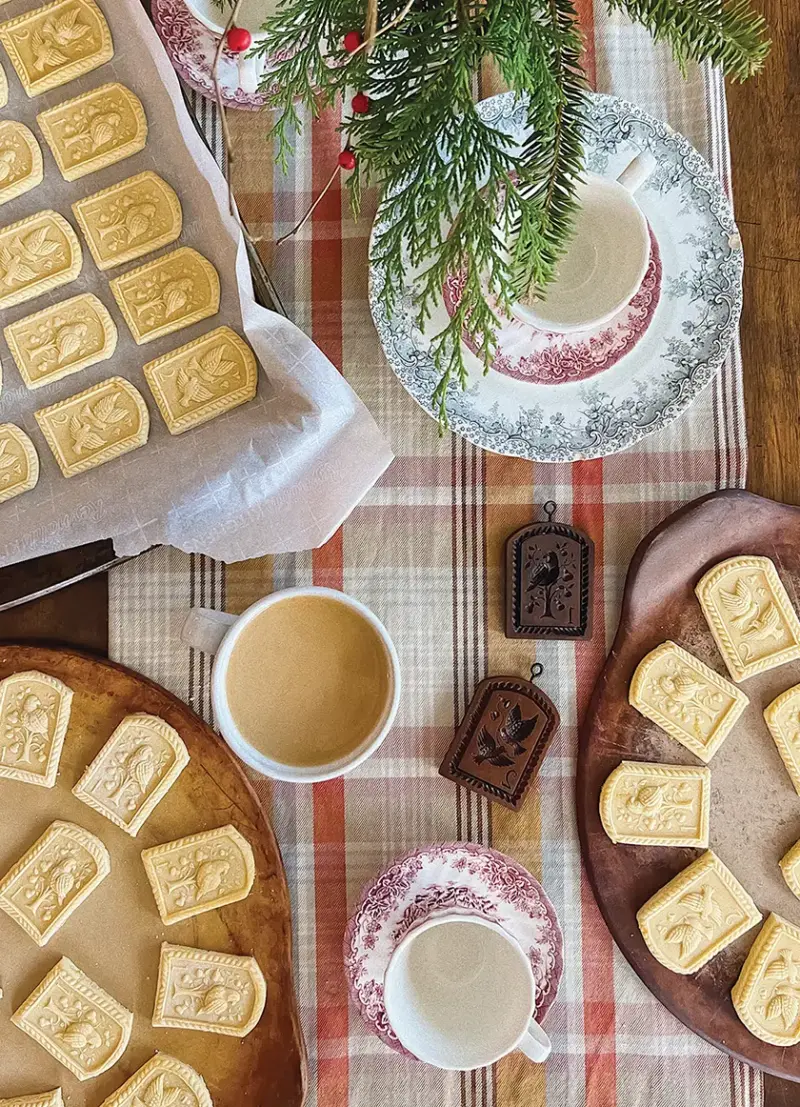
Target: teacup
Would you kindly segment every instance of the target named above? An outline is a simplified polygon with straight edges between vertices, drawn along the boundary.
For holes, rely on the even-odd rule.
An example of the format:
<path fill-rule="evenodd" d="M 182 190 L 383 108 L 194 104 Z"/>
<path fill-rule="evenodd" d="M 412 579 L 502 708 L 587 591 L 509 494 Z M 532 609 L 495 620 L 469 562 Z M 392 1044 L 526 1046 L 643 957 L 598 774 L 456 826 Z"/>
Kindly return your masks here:
<path fill-rule="evenodd" d="M 261 28 L 266 19 L 277 11 L 277 0 L 244 0 L 237 15 L 236 24 L 250 31 L 254 45 L 265 38 Z M 212 0 L 184 0 L 188 9 L 197 20 L 216 35 L 220 35 L 224 33 L 230 8 L 216 3 Z M 262 77 L 269 67 L 269 58 L 265 55 L 254 56 L 250 53 L 245 52 L 236 56 L 239 73 L 239 86 L 245 93 L 252 94 L 257 91 Z"/>
<path fill-rule="evenodd" d="M 418 1059 L 445 1070 L 467 1070 L 483 1067 L 518 1049 L 536 1063 L 546 1060 L 552 1049 L 548 1036 L 534 1019 L 536 987 L 529 958 L 514 937 L 497 924 L 473 913 L 438 913 L 407 933 L 392 953 L 384 979 L 384 1002 L 389 1022 L 402 1045 Z"/>

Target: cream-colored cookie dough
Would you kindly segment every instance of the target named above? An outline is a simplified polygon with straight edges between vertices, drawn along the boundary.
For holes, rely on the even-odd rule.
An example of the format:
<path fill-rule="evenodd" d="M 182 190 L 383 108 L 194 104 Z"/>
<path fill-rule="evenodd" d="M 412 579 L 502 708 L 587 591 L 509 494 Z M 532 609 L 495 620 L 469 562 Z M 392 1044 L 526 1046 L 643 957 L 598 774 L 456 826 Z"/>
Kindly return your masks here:
<path fill-rule="evenodd" d="M 701 578 L 695 590 L 713 637 L 734 680 L 738 682 L 756 674 L 800 658 L 800 623 L 772 561 L 768 557 L 749 556 L 731 558 L 716 565 Z"/>
<path fill-rule="evenodd" d="M 707 764 L 728 735 L 750 700 L 743 693 L 694 656 L 668 640 L 646 655 L 638 665 L 630 685 L 629 701 L 637 710 L 659 726 Z"/>
<path fill-rule="evenodd" d="M 8 86 L 5 72 L 0 65 L 0 108 L 6 107 L 8 100 Z"/>
<path fill-rule="evenodd" d="M 12 120 L 0 121 L 0 205 L 12 200 L 38 186 L 43 181 L 43 165 L 41 151 L 35 136 L 24 124 Z"/>
<path fill-rule="evenodd" d="M 131 90 L 119 83 L 113 82 L 88 91 L 37 115 L 37 121 L 65 180 L 72 181 L 118 162 L 138 152 L 145 146 L 147 138 L 147 121 L 141 101 Z"/>
<path fill-rule="evenodd" d="M 143 850 L 142 858 L 161 918 L 168 925 L 246 898 L 252 887 L 255 875 L 253 852 L 249 842 L 231 824 Z"/>
<path fill-rule="evenodd" d="M 34 488 L 38 482 L 39 474 L 39 460 L 34 446 L 29 437 L 16 424 L 4 423 L 0 425 L 0 504 Z"/>
<path fill-rule="evenodd" d="M 11 1017 L 12 1022 L 37 1042 L 81 1081 L 92 1079 L 108 1069 L 118 1061 L 127 1047 L 133 1024 L 133 1015 L 67 958 L 63 957 L 46 976 Z"/>
<path fill-rule="evenodd" d="M 749 895 L 730 871 L 710 849 L 680 873 L 644 904 L 637 914 L 637 921 L 649 950 L 662 965 L 679 974 L 692 974 L 756 924 L 762 917 Z"/>
<path fill-rule="evenodd" d="M 709 839 L 710 790 L 711 778 L 710 770 L 704 767 L 669 765 L 654 763 L 623 761 L 609 776 L 603 786 L 600 799 L 600 816 L 604 829 L 613 842 L 627 844 L 696 847 L 707 848 Z"/>
<path fill-rule="evenodd" d="M 779 862 L 779 866 L 785 881 L 795 896 L 800 897 L 800 841 L 798 841 L 786 852 Z"/>
<path fill-rule="evenodd" d="M 45 210 L 0 229 L 0 310 L 26 301 L 74 280 L 80 273 L 82 266 L 82 254 L 80 244 L 74 231 L 68 222 L 55 211 Z"/>
<path fill-rule="evenodd" d="M 47 1092 L 16 1097 L 11 1099 L 4 1099 L 0 1100 L 0 1107 L 64 1107 L 61 1089 L 57 1089 Z"/>
<path fill-rule="evenodd" d="M 176 193 L 159 175 L 148 170 L 81 199 L 71 206 L 98 269 L 104 271 L 140 257 L 172 242 L 179 237 L 182 227 L 182 209 Z"/>
<path fill-rule="evenodd" d="M 734 1006 L 739 1017 L 752 1034 L 764 1041 L 779 1046 L 792 1046 L 800 1043 L 800 929 L 775 914 L 770 914 L 750 950 L 731 994 Z"/>
<path fill-rule="evenodd" d="M 44 946 L 111 871 L 110 856 L 101 840 L 87 830 L 73 823 L 56 820 L 0 881 L 0 908 L 20 925 L 39 946 Z"/>
<path fill-rule="evenodd" d="M 0 777 L 50 788 L 55 785 L 64 741 L 69 721 L 73 693 L 69 687 L 56 678 L 38 671 L 29 670 L 11 675 L 0 682 Z"/>
<path fill-rule="evenodd" d="M 796 685 L 780 695 L 764 709 L 764 718 L 795 789 L 800 795 L 800 685 Z"/>
<path fill-rule="evenodd" d="M 156 998 L 152 1026 L 204 1031 L 244 1038 L 254 1028 L 261 1016 L 266 1002 L 266 982 L 254 957 L 232 955 L 162 943 Z"/>
<path fill-rule="evenodd" d="M 133 1074 L 122 1086 L 102 1103 L 100 1107 L 187 1107 L 213 1107 L 211 1097 L 201 1076 L 187 1064 L 165 1053 L 158 1053 Z"/>
<path fill-rule="evenodd" d="M 188 752 L 178 733 L 163 720 L 155 716 L 141 713 L 126 716 L 84 772 L 73 789 L 74 795 L 129 834 L 135 837 L 141 827 L 167 793 L 190 760 Z"/>
<path fill-rule="evenodd" d="M 176 331 L 215 314 L 219 310 L 220 288 L 217 271 L 209 261 L 192 248 L 182 247 L 110 281 L 110 288 L 137 344 L 142 344 Z"/>
<path fill-rule="evenodd" d="M 25 384 L 31 390 L 53 382 L 111 357 L 115 351 L 117 342 L 117 329 L 108 311 L 99 299 L 91 293 L 83 293 L 20 319 L 4 328 L 5 339 Z"/>
<path fill-rule="evenodd" d="M 64 84 L 93 70 L 111 59 L 113 52 L 112 37 L 104 16 L 93 0 L 56 0 L 0 24 L 0 40 L 10 59 L 28 96 L 33 97 Z"/>

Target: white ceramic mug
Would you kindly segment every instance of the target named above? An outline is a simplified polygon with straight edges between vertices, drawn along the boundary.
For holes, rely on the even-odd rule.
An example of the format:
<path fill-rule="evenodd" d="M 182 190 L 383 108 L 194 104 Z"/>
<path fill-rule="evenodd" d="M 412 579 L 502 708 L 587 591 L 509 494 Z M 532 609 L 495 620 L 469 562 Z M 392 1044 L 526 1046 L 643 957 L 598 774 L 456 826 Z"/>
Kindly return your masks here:
<path fill-rule="evenodd" d="M 489 1065 L 518 1048 L 536 1063 L 546 1060 L 552 1049 L 548 1036 L 534 1019 L 536 987 L 529 958 L 514 937 L 497 924 L 474 914 L 442 913 L 428 919 L 404 937 L 391 955 L 384 982 L 384 1003 L 389 1021 L 401 1044 L 422 1061 L 447 1070 L 468 1070 Z"/>
<path fill-rule="evenodd" d="M 634 158 L 614 182 L 590 173 L 577 189 L 578 209 L 573 237 L 556 268 L 556 276 L 543 296 L 515 303 L 511 311 L 519 319 L 539 329 L 567 333 L 594 328 L 609 322 L 636 294 L 646 273 L 650 257 L 650 239 L 647 221 L 633 195 L 653 171 L 657 161 L 648 150 Z"/>
<path fill-rule="evenodd" d="M 251 767 L 272 778 L 297 783 L 322 781 L 342 775 L 363 762 L 379 747 L 391 729 L 398 708 L 400 692 L 400 665 L 395 647 L 385 627 L 367 607 L 352 597 L 337 590 L 318 587 L 299 587 L 275 592 L 256 602 L 238 616 L 210 609 L 191 608 L 182 628 L 181 637 L 185 643 L 204 652 L 215 654 L 212 676 L 211 698 L 217 726 L 223 738 L 234 753 Z M 377 726 L 354 750 L 338 760 L 324 765 L 294 766 L 273 760 L 249 743 L 234 721 L 228 702 L 226 688 L 226 673 L 231 654 L 243 629 L 264 610 L 289 598 L 299 596 L 321 596 L 343 604 L 356 611 L 377 633 L 385 649 L 389 680 L 389 691 L 385 709 Z"/>
<path fill-rule="evenodd" d="M 237 19 L 237 25 L 246 29 L 252 34 L 253 45 L 264 38 L 261 27 L 265 20 L 277 11 L 277 3 L 273 0 L 244 0 Z M 184 0 L 188 9 L 196 19 L 216 35 L 223 35 L 231 7 L 217 5 L 211 0 Z M 247 51 L 236 56 L 239 73 L 239 86 L 245 93 L 252 94 L 257 91 L 262 77 L 268 67 L 269 59 L 264 55 L 253 56 Z"/>

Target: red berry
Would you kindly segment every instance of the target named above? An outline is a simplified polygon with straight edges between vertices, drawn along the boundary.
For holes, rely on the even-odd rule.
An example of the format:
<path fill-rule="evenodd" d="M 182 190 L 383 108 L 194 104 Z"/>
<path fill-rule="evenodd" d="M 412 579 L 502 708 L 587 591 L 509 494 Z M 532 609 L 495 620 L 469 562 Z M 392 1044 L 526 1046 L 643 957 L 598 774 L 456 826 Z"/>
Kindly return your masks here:
<path fill-rule="evenodd" d="M 343 41 L 343 45 L 346 52 L 353 53 L 356 51 L 363 41 L 361 32 L 357 30 L 351 30 L 345 34 Z"/>
<path fill-rule="evenodd" d="M 234 53 L 240 53 L 249 49 L 252 43 L 252 35 L 247 29 L 234 26 L 229 29 L 226 38 L 226 43 L 229 50 Z"/>
<path fill-rule="evenodd" d="M 353 98 L 351 103 L 352 111 L 356 114 L 364 114 L 368 112 L 370 104 L 368 96 L 362 92 L 358 92 Z"/>
<path fill-rule="evenodd" d="M 338 157 L 338 163 L 341 168 L 349 171 L 354 169 L 356 165 L 356 157 L 353 151 L 349 149 L 346 149 L 341 151 Z"/>

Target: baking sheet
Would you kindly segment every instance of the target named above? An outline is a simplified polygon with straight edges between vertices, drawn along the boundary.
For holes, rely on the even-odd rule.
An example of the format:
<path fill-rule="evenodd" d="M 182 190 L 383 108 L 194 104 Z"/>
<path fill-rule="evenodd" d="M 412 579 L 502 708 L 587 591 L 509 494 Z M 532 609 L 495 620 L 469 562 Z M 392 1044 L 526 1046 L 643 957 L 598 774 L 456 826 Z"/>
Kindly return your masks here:
<path fill-rule="evenodd" d="M 0 208 L 0 227 L 47 208 L 58 210 L 75 226 L 70 205 L 77 199 L 150 168 L 174 187 L 183 207 L 183 231 L 177 243 L 101 275 L 82 240 L 84 267 L 77 281 L 0 313 L 1 326 L 87 290 L 97 295 L 109 310 L 120 334 L 114 358 L 32 392 L 25 388 L 4 339 L 0 339 L 3 385 L 0 397 L 0 421 L 16 422 L 31 436 L 40 458 L 41 474 L 37 489 L 0 505 L 0 566 L 110 536 L 119 555 L 133 554 L 160 542 L 228 561 L 315 547 L 329 537 L 388 465 L 393 455 L 367 409 L 320 350 L 292 322 L 255 304 L 244 241 L 228 205 L 227 186 L 216 163 L 198 135 L 184 105 L 177 78 L 139 0 L 99 0 L 114 37 L 114 59 L 86 76 L 29 100 L 5 54 L 0 51 L 9 86 L 9 100 L 0 117 L 20 120 L 32 129 L 42 148 L 46 177 L 40 186 Z M 169 435 L 143 377 L 141 365 L 225 323 L 247 338 L 262 366 L 256 400 L 178 438 Z M 64 479 L 37 426 L 33 411 L 68 397 L 116 373 L 137 385 L 151 411 L 150 439 L 145 447 L 76 477 Z M 140 96 L 150 127 L 144 151 L 70 184 L 63 181 L 35 120 L 36 113 L 111 81 L 120 81 Z M 221 276 L 221 305 L 217 316 L 140 347 L 136 346 L 110 292 L 108 280 L 182 245 L 192 245 L 213 262 Z M 28 0 L 11 0 L 0 7 L 0 18 L 9 19 L 36 6 Z"/>

